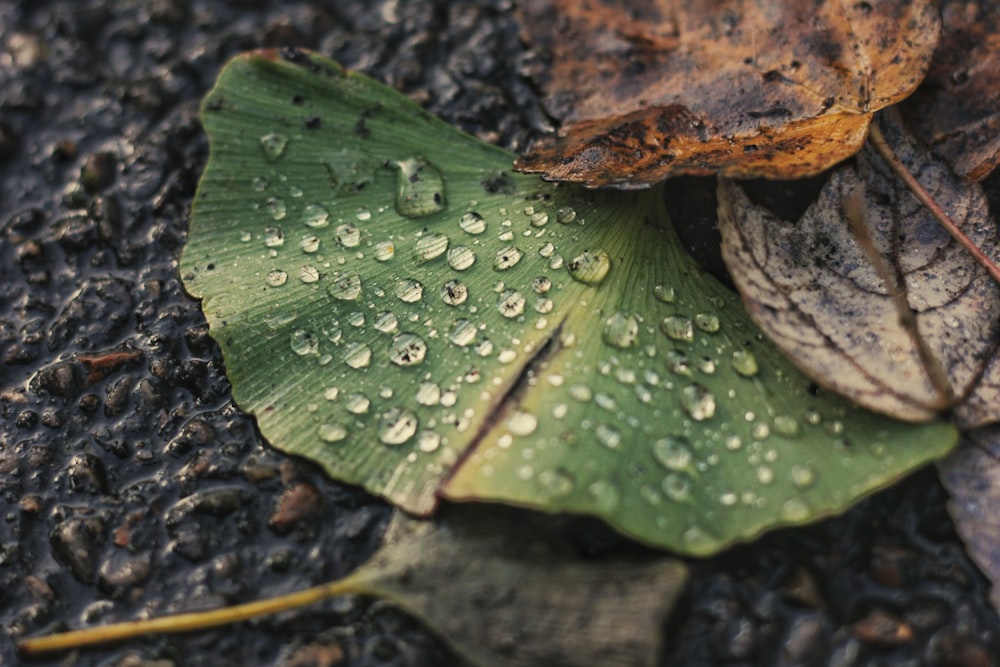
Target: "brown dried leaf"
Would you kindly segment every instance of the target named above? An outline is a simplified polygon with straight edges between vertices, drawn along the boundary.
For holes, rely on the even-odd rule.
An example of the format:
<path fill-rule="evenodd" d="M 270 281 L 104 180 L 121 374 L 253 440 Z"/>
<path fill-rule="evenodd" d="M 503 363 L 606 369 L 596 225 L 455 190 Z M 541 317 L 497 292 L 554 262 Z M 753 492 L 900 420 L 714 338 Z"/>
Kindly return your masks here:
<path fill-rule="evenodd" d="M 926 78 L 913 96 L 900 105 L 901 112 L 916 136 L 949 162 L 956 173 L 981 181 L 1000 163 L 1000 4 L 993 0 L 946 0 L 941 7 L 942 25 L 941 43 L 935 54 Z"/>
<path fill-rule="evenodd" d="M 719 217 L 725 261 L 752 317 L 803 370 L 821 384 L 842 393 L 868 408 L 907 420 L 928 420 L 953 403 L 956 419 L 964 427 L 1000 420 L 1000 286 L 949 236 L 867 145 L 858 156 L 856 165 L 835 170 L 813 206 L 794 224 L 784 222 L 750 200 L 736 183 L 723 180 L 719 188 Z M 995 262 L 1000 256 L 995 222 L 990 218 L 985 197 L 979 185 L 957 177 L 941 162 L 918 150 L 902 131 L 896 115 L 880 118 L 879 124 L 902 161 L 967 234 Z M 879 254 L 886 259 L 905 296 L 910 323 L 901 320 L 897 302 L 853 234 L 845 216 L 859 195 L 870 235 Z M 935 366 L 944 373 L 941 382 L 935 382 Z"/>
<path fill-rule="evenodd" d="M 672 175 L 718 173 L 732 177 L 792 178 L 818 173 L 856 152 L 863 143 L 872 112 L 905 98 L 922 80 L 938 38 L 939 15 L 929 0 L 901 3 L 891 0 L 857 3 L 754 0 L 719 0 L 693 3 L 674 0 L 633 1 L 627 11 L 610 1 L 524 0 L 521 11 L 524 38 L 541 52 L 551 53 L 551 64 L 532 73 L 545 91 L 548 112 L 565 123 L 557 137 L 541 141 L 515 167 L 554 180 L 578 181 L 593 186 L 643 187 Z"/>
<path fill-rule="evenodd" d="M 939 463 L 938 468 L 943 483 L 951 496 L 948 507 L 958 533 L 966 545 L 967 552 L 993 584 L 990 598 L 994 607 L 1000 611 L 1000 550 L 1000 515 L 995 511 L 1000 497 L 1000 424 L 972 431 L 953 453 Z"/>

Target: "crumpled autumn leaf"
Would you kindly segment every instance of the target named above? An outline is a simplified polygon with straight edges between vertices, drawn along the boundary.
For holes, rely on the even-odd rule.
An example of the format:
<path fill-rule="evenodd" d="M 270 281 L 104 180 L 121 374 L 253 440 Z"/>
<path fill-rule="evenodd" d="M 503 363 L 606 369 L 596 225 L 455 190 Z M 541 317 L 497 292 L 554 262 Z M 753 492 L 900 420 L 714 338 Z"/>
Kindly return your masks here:
<path fill-rule="evenodd" d="M 644 187 L 672 175 L 718 173 L 731 177 L 793 178 L 819 173 L 858 151 L 864 141 L 873 112 L 906 98 L 923 79 L 938 39 L 939 15 L 932 1 L 902 2 L 887 0 L 860 3 L 729 0 L 714 2 L 633 2 L 627 11 L 612 3 L 578 3 L 573 0 L 525 0 L 521 9 L 524 38 L 539 51 L 551 54 L 551 61 L 532 73 L 545 92 L 548 112 L 564 123 L 558 137 L 543 140 L 515 164 L 518 169 L 550 179 L 581 182 L 591 186 Z"/>
<path fill-rule="evenodd" d="M 1000 5 L 993 0 L 946 0 L 941 6 L 942 26 L 941 43 L 936 51 L 926 78 L 914 94 L 900 105 L 900 111 L 914 135 L 947 161 L 958 174 L 977 180 L 985 178 L 1000 161 Z"/>
<path fill-rule="evenodd" d="M 804 370 L 818 382 L 848 396 L 864 406 L 906 420 L 928 420 L 951 406 L 960 426 L 974 426 L 1000 420 L 1000 287 L 938 224 L 934 218 L 893 175 L 872 148 L 864 148 L 853 165 L 835 170 L 816 202 L 796 224 L 787 223 L 751 201 L 735 182 L 722 181 L 719 190 L 719 218 L 725 261 L 753 319 Z M 995 221 L 990 218 L 986 199 L 979 185 L 955 176 L 941 161 L 917 149 L 891 114 L 878 121 L 904 164 L 990 258 L 1000 259 Z M 876 249 L 892 266 L 916 325 L 901 318 L 890 289 L 864 252 L 847 221 L 851 199 L 861 193 L 861 207 Z"/>

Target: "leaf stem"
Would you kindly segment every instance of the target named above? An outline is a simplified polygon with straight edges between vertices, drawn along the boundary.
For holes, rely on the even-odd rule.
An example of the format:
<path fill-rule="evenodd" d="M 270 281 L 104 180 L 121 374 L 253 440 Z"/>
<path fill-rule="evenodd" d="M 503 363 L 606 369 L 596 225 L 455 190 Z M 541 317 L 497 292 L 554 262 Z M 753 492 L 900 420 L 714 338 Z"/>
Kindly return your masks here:
<path fill-rule="evenodd" d="M 114 642 L 154 633 L 159 634 L 179 633 L 203 630 L 280 612 L 308 605 L 344 594 L 361 592 L 360 581 L 354 577 L 348 577 L 289 594 L 213 610 L 184 613 L 149 619 L 130 621 L 26 639 L 18 643 L 18 652 L 25 656 L 30 656 Z"/>
<path fill-rule="evenodd" d="M 937 203 L 927 190 L 922 186 L 895 154 L 877 125 L 873 122 L 870 126 L 869 137 L 871 144 L 892 170 L 907 186 L 914 195 L 932 214 L 957 242 L 963 246 L 990 275 L 994 281 L 1000 284 L 1000 268 L 976 246 L 951 218 Z"/>

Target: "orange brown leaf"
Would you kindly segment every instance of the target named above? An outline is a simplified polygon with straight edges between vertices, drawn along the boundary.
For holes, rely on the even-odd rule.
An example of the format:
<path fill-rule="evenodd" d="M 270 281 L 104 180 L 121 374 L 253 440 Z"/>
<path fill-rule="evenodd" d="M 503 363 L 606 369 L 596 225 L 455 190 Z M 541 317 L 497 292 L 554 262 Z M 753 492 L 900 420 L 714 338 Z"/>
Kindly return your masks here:
<path fill-rule="evenodd" d="M 630 3 L 629 11 L 612 2 L 564 0 L 526 0 L 521 8 L 524 38 L 540 53 L 550 53 L 552 62 L 531 72 L 545 92 L 548 112 L 564 123 L 557 137 L 545 138 L 515 164 L 518 169 L 550 179 L 581 182 L 591 186 L 643 187 L 672 175 L 718 173 L 733 177 L 794 178 L 818 173 L 860 150 L 873 112 L 906 98 L 924 77 L 938 38 L 939 15 L 929 0 L 904 3 L 886 0 L 860 3 L 739 0 L 687 3 L 674 0 L 645 0 Z"/>

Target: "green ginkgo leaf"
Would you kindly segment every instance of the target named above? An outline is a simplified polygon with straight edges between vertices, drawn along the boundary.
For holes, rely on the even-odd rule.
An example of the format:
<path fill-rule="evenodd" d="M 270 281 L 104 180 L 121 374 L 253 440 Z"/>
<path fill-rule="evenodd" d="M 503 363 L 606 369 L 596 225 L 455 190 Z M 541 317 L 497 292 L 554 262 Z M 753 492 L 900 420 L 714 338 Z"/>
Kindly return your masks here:
<path fill-rule="evenodd" d="M 493 501 L 596 516 L 644 543 L 703 555 L 778 525 L 798 524 L 839 510 L 953 447 L 957 435 L 948 424 L 911 425 L 880 417 L 818 390 L 758 334 L 734 294 L 702 272 L 682 250 L 665 214 L 660 188 L 632 194 L 561 187 L 509 171 L 513 156 L 452 129 L 394 91 L 312 53 L 264 50 L 242 56 L 227 65 L 203 107 L 212 152 L 196 198 L 181 269 L 188 291 L 201 299 L 214 336 L 222 347 L 236 402 L 256 416 L 262 433 L 275 447 L 319 461 L 334 477 L 360 485 L 417 515 L 430 514 L 441 498 Z"/>

